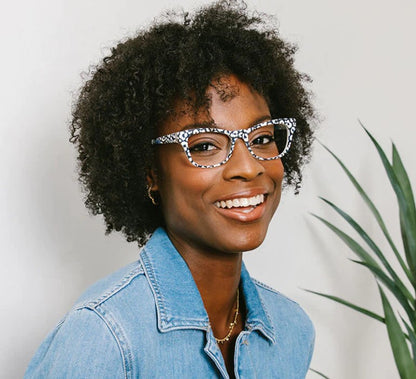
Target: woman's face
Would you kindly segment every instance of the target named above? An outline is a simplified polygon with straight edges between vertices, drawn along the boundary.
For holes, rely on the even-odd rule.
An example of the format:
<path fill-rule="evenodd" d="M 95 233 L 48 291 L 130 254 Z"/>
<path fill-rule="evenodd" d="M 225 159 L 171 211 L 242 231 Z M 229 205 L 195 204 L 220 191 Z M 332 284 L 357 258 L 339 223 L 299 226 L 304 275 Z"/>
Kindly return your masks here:
<path fill-rule="evenodd" d="M 215 168 L 199 168 L 192 165 L 188 160 L 180 144 L 172 144 L 157 146 L 157 169 L 152 171 L 152 189 L 159 191 L 162 209 L 168 233 L 173 241 L 180 245 L 206 252 L 225 253 L 233 253 L 251 250 L 257 247 L 263 242 L 271 219 L 280 201 L 282 180 L 284 172 L 281 160 L 259 161 L 250 154 L 242 140 L 237 140 L 232 157 L 227 163 Z M 271 119 L 270 111 L 264 98 L 233 76 L 225 76 L 213 87 L 209 87 L 207 92 L 211 99 L 209 114 L 202 111 L 196 115 L 183 113 L 164 123 L 159 131 L 163 135 L 186 129 L 196 128 L 195 124 L 213 121 L 218 128 L 233 130 L 247 128 L 262 121 Z M 218 202 L 237 199 L 247 199 L 264 194 L 264 202 L 256 206 L 224 208 L 218 206 Z M 184 103 L 177 108 L 184 111 Z"/>

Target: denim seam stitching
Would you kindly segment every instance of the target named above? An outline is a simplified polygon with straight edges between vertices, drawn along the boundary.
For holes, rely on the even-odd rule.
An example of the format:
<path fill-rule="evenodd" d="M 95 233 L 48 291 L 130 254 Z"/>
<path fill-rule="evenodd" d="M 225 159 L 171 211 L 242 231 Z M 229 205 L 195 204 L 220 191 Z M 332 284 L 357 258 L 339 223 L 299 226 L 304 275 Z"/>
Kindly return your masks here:
<path fill-rule="evenodd" d="M 279 294 L 279 292 L 274 289 L 266 284 L 254 278 L 251 278 L 254 283 L 258 285 L 267 290 L 271 291 L 271 292 Z"/>
<path fill-rule="evenodd" d="M 158 287 L 156 284 L 156 280 L 154 277 L 153 272 L 148 268 L 152 268 L 151 263 L 146 261 L 148 261 L 147 249 L 143 247 L 143 250 L 139 258 L 142 264 L 142 268 L 144 272 L 146 278 L 148 279 L 151 290 L 155 298 L 155 303 L 157 311 L 158 319 L 158 324 L 161 331 L 162 329 L 162 320 L 167 318 L 164 306 L 163 305 L 163 299 Z M 143 260 L 145 254 L 147 259 Z"/>
<path fill-rule="evenodd" d="M 207 335 L 208 341 L 209 342 L 205 345 L 204 350 L 207 355 L 208 355 L 215 365 L 215 366 L 220 374 L 221 374 L 222 378 L 229 378 L 228 371 L 224 368 L 226 367 L 221 364 L 221 353 L 219 353 L 219 349 L 216 342 L 212 342 L 213 338 L 209 338 Z M 212 337 L 214 337 L 213 335 L 212 333 Z"/>
<path fill-rule="evenodd" d="M 261 287 L 266 290 L 283 297 L 293 303 L 299 305 L 297 302 L 289 298 L 280 292 L 265 284 L 261 282 L 256 279 L 252 278 L 252 281 L 257 285 Z"/>
<path fill-rule="evenodd" d="M 143 267 L 141 265 L 138 267 L 136 267 L 126 275 L 113 287 L 95 300 L 89 301 L 81 305 L 77 308 L 87 307 L 91 307 L 92 308 L 96 307 L 100 305 L 121 290 L 131 283 L 131 281 L 140 275 L 144 273 Z"/>
<path fill-rule="evenodd" d="M 250 365 L 251 370 L 255 375 L 253 379 L 257 379 L 257 366 L 254 365 L 253 356 L 252 358 L 251 348 L 250 344 L 246 344 L 244 350 L 246 350 L 246 351 L 245 355 L 249 357 Z M 249 332 L 248 331 L 246 336 L 245 337 L 247 342 L 251 333 Z M 241 354 L 241 347 L 239 347 L 239 350 Z M 239 364 L 241 364 L 240 361 Z"/>
<path fill-rule="evenodd" d="M 271 319 L 270 315 L 266 306 L 262 298 L 260 292 L 259 295 L 259 299 L 262 305 L 264 311 L 268 320 L 270 327 L 266 327 L 266 326 L 260 319 L 259 322 L 263 327 L 263 328 L 269 330 L 271 335 L 270 338 L 272 340 L 272 344 L 276 342 L 275 334 L 276 332 L 272 322 Z M 267 286 L 255 279 L 252 279 L 254 283 L 274 293 L 278 294 L 278 292 L 277 292 L 270 287 Z"/>
<path fill-rule="evenodd" d="M 115 328 L 117 324 L 114 319 L 108 317 L 107 312 L 99 306 L 91 308 L 86 306 L 85 309 L 88 309 L 94 312 L 105 324 L 110 331 L 114 338 L 116 342 L 122 358 L 124 374 L 125 379 L 132 376 L 127 374 L 132 371 L 133 365 L 130 351 L 128 351 L 127 343 L 123 343 L 120 337 L 125 337 L 123 332 L 118 327 L 119 334 Z M 126 346 L 126 352 L 123 346 Z"/>

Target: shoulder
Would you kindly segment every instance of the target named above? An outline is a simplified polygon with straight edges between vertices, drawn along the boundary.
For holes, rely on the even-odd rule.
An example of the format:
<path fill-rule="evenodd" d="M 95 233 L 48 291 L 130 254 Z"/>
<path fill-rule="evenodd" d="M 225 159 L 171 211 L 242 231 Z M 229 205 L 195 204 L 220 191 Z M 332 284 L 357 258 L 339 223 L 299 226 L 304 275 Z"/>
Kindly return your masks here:
<path fill-rule="evenodd" d="M 70 377 L 128 377 L 131 370 L 131 351 L 125 331 L 125 326 L 119 316 L 125 313 L 137 313 L 134 307 L 134 303 L 146 303 L 146 301 L 136 301 L 146 295 L 146 281 L 141 263 L 137 261 L 100 280 L 91 286 L 78 300 L 74 306 L 43 342 L 33 358 L 24 378 L 58 377 L 64 373 Z M 89 376 L 85 376 L 85 371 L 80 372 L 76 370 L 85 370 L 85 366 L 90 368 Z M 130 296 L 133 291 L 136 296 Z M 127 308 L 131 312 L 125 312 Z"/>
<path fill-rule="evenodd" d="M 272 320 L 274 325 L 277 329 L 286 328 L 286 330 L 291 330 L 295 329 L 313 342 L 315 336 L 315 332 L 313 324 L 310 318 L 301 306 L 295 301 L 269 286 L 253 278 L 252 280 L 256 287 L 261 299 L 270 319 Z"/>
<path fill-rule="evenodd" d="M 144 272 L 141 261 L 136 261 L 101 279 L 86 290 L 76 302 L 73 308 L 73 310 L 84 308 L 95 308 L 112 298 L 121 298 L 131 287 L 143 285 L 143 280 L 140 284 L 140 277 L 144 277 Z"/>
<path fill-rule="evenodd" d="M 41 345 L 30 363 L 25 375 L 25 379 L 34 378 L 66 377 L 83 377 L 87 378 L 100 377 L 104 378 L 111 377 L 124 377 L 126 372 L 125 358 L 111 329 L 99 316 L 95 311 L 83 308 L 71 311 L 46 338 Z M 89 367 L 90 371 L 86 374 L 85 367 Z"/>

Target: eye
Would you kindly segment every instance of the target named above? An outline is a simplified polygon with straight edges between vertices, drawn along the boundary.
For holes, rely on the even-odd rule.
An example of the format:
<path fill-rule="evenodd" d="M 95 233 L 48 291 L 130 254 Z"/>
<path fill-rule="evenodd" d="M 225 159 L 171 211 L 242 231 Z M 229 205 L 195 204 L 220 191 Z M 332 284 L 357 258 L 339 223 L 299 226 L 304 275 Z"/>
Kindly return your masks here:
<path fill-rule="evenodd" d="M 225 149 L 228 141 L 228 137 L 222 134 L 217 133 L 203 132 L 205 133 L 200 133 L 190 136 L 188 140 L 188 145 L 191 153 L 206 153 L 204 154 L 211 153 L 211 154 Z"/>
<path fill-rule="evenodd" d="M 190 151 L 193 152 L 197 152 L 210 151 L 218 148 L 213 144 L 208 142 L 203 142 L 194 145 L 190 147 Z"/>
<path fill-rule="evenodd" d="M 264 134 L 259 136 L 258 136 L 251 141 L 250 145 L 265 145 L 274 142 L 274 138 L 273 135 L 268 134 Z"/>

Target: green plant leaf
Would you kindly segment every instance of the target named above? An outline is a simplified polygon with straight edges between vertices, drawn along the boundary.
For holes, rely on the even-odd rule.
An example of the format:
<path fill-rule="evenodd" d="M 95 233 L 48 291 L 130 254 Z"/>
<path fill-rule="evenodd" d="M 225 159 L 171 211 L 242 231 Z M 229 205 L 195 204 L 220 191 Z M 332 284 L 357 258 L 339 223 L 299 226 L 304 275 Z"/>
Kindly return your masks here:
<path fill-rule="evenodd" d="M 379 267 L 378 263 L 372 258 L 370 254 L 368 254 L 366 250 L 353 239 L 345 233 L 331 223 L 321 217 L 317 215 L 312 213 L 311 215 L 318 219 L 322 222 L 337 235 L 340 239 L 344 241 L 350 249 L 354 252 L 362 259 L 366 262 L 370 263 L 373 267 Z"/>
<path fill-rule="evenodd" d="M 413 223 L 416 223 L 416 208 L 412 189 L 410 181 L 399 154 L 395 145 L 393 143 L 392 148 L 392 166 L 405 198 L 408 209 L 409 217 L 413 219 Z M 400 208 L 400 221 L 402 238 L 408 264 L 412 272 L 416 275 L 416 261 L 414 260 L 414 256 L 408 243 L 409 238 L 416 239 L 416 230 L 407 230 L 404 218 L 405 217 L 404 212 Z"/>
<path fill-rule="evenodd" d="M 338 163 L 341 167 L 357 191 L 372 213 L 389 244 L 393 251 L 401 267 L 405 273 L 407 277 L 414 287 L 416 284 L 416 274 L 412 273 L 407 266 L 400 254 L 392 239 L 380 214 L 378 210 L 361 186 L 355 178 L 340 159 L 327 147 L 325 145 L 321 144 L 334 158 Z"/>
<path fill-rule="evenodd" d="M 405 243 L 406 252 L 406 256 L 411 268 L 414 268 L 416 264 L 416 221 L 406 201 L 406 197 L 401 187 L 398 179 L 384 151 L 368 130 L 360 123 L 374 144 L 378 152 L 388 177 L 396 195 L 399 205 L 401 226 L 403 239 Z M 416 273 L 412 269 L 412 276 L 415 277 Z M 415 281 L 412 281 L 412 285 L 416 287 Z"/>
<path fill-rule="evenodd" d="M 392 166 L 398 180 L 403 191 L 404 195 L 406 199 L 406 203 L 410 206 L 412 214 L 413 214 L 413 218 L 416 218 L 415 202 L 410 180 L 402 162 L 400 155 L 394 143 L 392 145 Z"/>
<path fill-rule="evenodd" d="M 312 368 L 309 368 L 309 370 L 317 374 L 326 379 L 330 379 L 329 377 L 318 371 Z"/>
<path fill-rule="evenodd" d="M 413 360 L 416 365 L 416 333 L 405 320 L 401 317 L 402 321 L 404 324 L 407 330 L 408 334 L 406 337 L 410 340 L 412 348 Z"/>
<path fill-rule="evenodd" d="M 416 324 L 416 316 L 414 311 L 409 304 L 406 298 L 400 290 L 388 276 L 384 272 L 380 267 L 376 261 L 366 252 L 366 250 L 353 239 L 345 233 L 326 220 L 314 214 L 311 214 L 322 222 L 337 235 L 340 239 L 344 241 L 349 248 L 359 257 L 363 260 L 363 262 L 357 261 L 353 262 L 364 264 L 388 287 L 397 298 L 402 305 L 409 317 L 409 319 L 413 325 Z"/>
<path fill-rule="evenodd" d="M 410 321 L 412 325 L 416 325 L 416 313 L 412 306 L 412 303 L 409 303 L 408 299 L 402 294 L 400 290 L 397 286 L 395 282 L 390 278 L 378 267 L 371 266 L 369 263 L 360 261 L 352 260 L 353 262 L 364 266 L 368 268 L 376 277 L 379 280 L 387 287 L 399 302 L 402 306 L 408 316 Z"/>
<path fill-rule="evenodd" d="M 416 325 L 416 317 L 415 312 L 410 305 L 406 297 L 392 280 L 385 273 L 378 264 L 366 251 L 366 250 L 353 239 L 345 233 L 326 220 L 319 216 L 311 214 L 325 224 L 330 229 L 359 257 L 364 261 L 353 261 L 364 265 L 372 271 L 390 290 L 396 297 L 405 310 L 408 315 L 412 325 Z"/>
<path fill-rule="evenodd" d="M 304 289 L 305 291 L 324 297 L 344 305 L 354 310 L 364 314 L 379 321 L 383 323 L 385 323 L 385 318 L 371 311 L 361 307 L 353 304 L 341 298 L 327 294 L 322 293 L 306 289 Z"/>
<path fill-rule="evenodd" d="M 383 307 L 385 315 L 387 329 L 393 353 L 395 360 L 401 379 L 412 379 L 416 378 L 416 367 L 410 354 L 408 346 L 405 339 L 404 334 L 396 318 L 389 302 L 380 286 L 379 289 L 382 300 Z"/>
<path fill-rule="evenodd" d="M 415 300 L 410 292 L 397 274 L 391 266 L 386 258 L 382 252 L 379 248 L 369 236 L 355 220 L 345 212 L 328 200 L 324 198 L 320 197 L 323 201 L 329 205 L 342 217 L 347 221 L 374 252 L 384 266 L 387 270 L 398 287 L 403 294 L 410 302 L 414 302 Z"/>
<path fill-rule="evenodd" d="M 337 212 L 363 239 L 371 250 L 372 255 L 354 239 L 332 224 L 319 216 L 313 215 L 322 222 L 338 236 L 361 260 L 352 261 L 367 268 L 374 274 L 380 293 L 383 305 L 384 317 L 337 297 L 313 291 L 307 291 L 333 300 L 386 324 L 390 342 L 397 368 L 402 379 L 416 379 L 416 300 L 414 295 L 401 280 L 401 275 L 395 271 L 385 255 L 378 246 L 355 220 L 345 212 L 326 199 L 321 198 Z M 396 247 L 378 210 L 355 178 L 337 156 L 323 144 L 323 146 L 336 160 L 340 165 L 372 213 L 394 253 L 396 258 L 405 274 L 416 291 L 416 209 L 414 196 L 409 178 L 395 145 L 392 146 L 392 163 L 390 163 L 383 149 L 367 129 L 359 122 L 370 138 L 378 153 L 396 196 L 399 207 L 400 225 L 405 258 L 401 255 Z M 407 333 L 402 329 L 388 300 L 379 282 L 383 284 L 395 297 L 406 312 L 409 322 L 401 317 Z M 411 355 L 406 338 L 410 343 L 412 350 Z"/>

